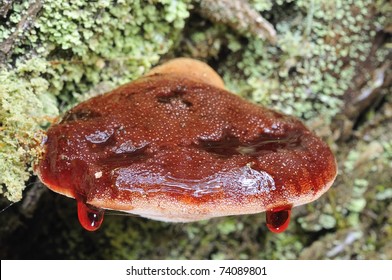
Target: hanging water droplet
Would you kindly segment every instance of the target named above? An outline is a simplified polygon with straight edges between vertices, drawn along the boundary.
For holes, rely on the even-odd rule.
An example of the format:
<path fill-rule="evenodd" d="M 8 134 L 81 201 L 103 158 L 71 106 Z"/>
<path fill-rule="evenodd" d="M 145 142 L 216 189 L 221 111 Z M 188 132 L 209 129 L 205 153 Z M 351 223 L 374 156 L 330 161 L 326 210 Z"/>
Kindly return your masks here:
<path fill-rule="evenodd" d="M 77 200 L 77 206 L 78 218 L 80 223 L 83 227 L 84 228 L 89 231 L 94 231 L 98 229 L 102 223 L 103 222 L 104 214 L 104 210 L 87 204 L 82 201 Z"/>
<path fill-rule="evenodd" d="M 274 208 L 266 212 L 266 220 L 267 226 L 271 232 L 278 233 L 280 233 L 286 230 L 289 224 L 290 220 L 291 210 L 292 206 L 284 206 L 282 207 Z"/>

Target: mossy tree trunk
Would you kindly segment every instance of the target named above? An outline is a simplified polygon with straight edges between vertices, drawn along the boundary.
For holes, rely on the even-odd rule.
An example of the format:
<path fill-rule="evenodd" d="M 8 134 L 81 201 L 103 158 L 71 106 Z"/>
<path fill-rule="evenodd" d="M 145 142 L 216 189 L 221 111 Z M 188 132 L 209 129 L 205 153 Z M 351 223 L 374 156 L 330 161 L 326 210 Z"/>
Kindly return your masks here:
<path fill-rule="evenodd" d="M 392 258 L 392 187 L 390 177 L 392 166 L 391 21 L 391 4 L 387 1 L 341 1 L 267 0 L 235 1 L 218 15 L 210 10 L 228 1 L 215 1 L 217 6 L 209 5 L 209 1 L 170 1 L 166 0 L 121 2 L 101 1 L 83 1 L 69 2 L 49 0 L 45 1 L 4 1 L 0 7 L 0 182 L 5 197 L 1 199 L 0 257 L 5 258 L 67 258 L 190 259 L 249 259 Z M 79 101 L 106 91 L 140 76 L 157 63 L 178 56 L 189 56 L 206 61 L 222 75 L 229 89 L 251 100 L 299 117 L 332 147 L 338 160 L 339 176 L 330 191 L 317 202 L 295 209 L 290 227 L 285 233 L 277 235 L 268 232 L 263 214 L 222 218 L 190 224 L 167 224 L 113 213 L 107 216 L 102 229 L 94 233 L 85 232 L 77 223 L 75 202 L 47 190 L 33 175 L 29 167 L 39 157 L 42 132 L 51 120 Z M 258 15 L 267 22 L 262 28 L 273 27 L 262 32 L 252 22 Z"/>

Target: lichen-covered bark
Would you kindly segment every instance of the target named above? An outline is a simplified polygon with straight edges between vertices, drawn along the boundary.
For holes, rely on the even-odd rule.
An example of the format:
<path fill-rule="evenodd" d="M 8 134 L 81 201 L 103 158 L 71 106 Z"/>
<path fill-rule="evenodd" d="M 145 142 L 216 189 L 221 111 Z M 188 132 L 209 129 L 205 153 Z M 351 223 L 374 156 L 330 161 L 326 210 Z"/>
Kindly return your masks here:
<path fill-rule="evenodd" d="M 20 201 L 24 184 L 30 174 L 27 168 L 37 158 L 38 153 L 34 148 L 42 140 L 40 136 L 40 126 L 57 115 L 67 107 L 89 94 L 97 94 L 129 81 L 141 75 L 153 65 L 157 63 L 161 55 L 166 53 L 177 39 L 188 15 L 188 1 L 171 2 L 167 0 L 155 1 L 153 5 L 145 1 L 116 1 L 52 1 L 13 1 L 12 8 L 6 3 L 2 10 L 2 19 L 0 23 L 0 128 L 0 189 L 10 201 Z"/>
<path fill-rule="evenodd" d="M 392 187 L 390 177 L 392 162 L 391 22 L 391 5 L 389 1 L 251 0 L 249 4 L 271 23 L 277 33 L 275 45 L 257 36 L 252 30 L 236 26 L 236 21 L 208 16 L 208 1 L 153 1 L 117 1 L 115 6 L 109 1 L 80 1 L 62 6 L 64 1 L 42 1 L 42 6 L 37 13 L 27 1 L 9 1 L 13 4 L 0 7 L 0 42 L 2 63 L 0 73 L 0 183 L 11 200 L 18 200 L 29 176 L 27 167 L 38 156 L 35 143 L 40 141 L 40 128 L 49 120 L 79 100 L 108 90 L 141 75 L 154 64 L 175 56 L 189 56 L 207 61 L 222 74 L 229 89 L 252 100 L 300 117 L 330 145 L 336 154 L 339 166 L 339 174 L 333 188 L 317 202 L 294 209 L 292 223 L 285 233 L 277 235 L 267 232 L 263 215 L 220 218 L 191 224 L 167 224 L 129 216 L 107 215 L 101 230 L 95 233 L 87 233 L 78 225 L 75 202 L 50 192 L 30 178 L 23 200 L 1 212 L 0 251 L 1 258 L 44 258 L 213 259 L 295 259 L 299 258 L 322 259 L 392 259 Z M 34 15 L 31 24 L 21 25 L 29 11 Z M 221 13 L 243 15 L 240 9 Z M 1 205 L 6 206 L 10 203 L 3 199 Z"/>

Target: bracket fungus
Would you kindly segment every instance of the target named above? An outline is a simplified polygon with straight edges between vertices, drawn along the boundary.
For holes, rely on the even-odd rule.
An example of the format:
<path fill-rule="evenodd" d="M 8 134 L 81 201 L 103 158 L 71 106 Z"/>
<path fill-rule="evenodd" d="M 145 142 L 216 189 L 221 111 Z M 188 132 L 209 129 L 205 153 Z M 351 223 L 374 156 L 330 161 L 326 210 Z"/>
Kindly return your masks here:
<path fill-rule="evenodd" d="M 77 200 L 79 221 L 86 230 L 96 230 L 102 224 L 104 209 L 124 211 L 156 220 L 172 222 L 188 222 L 222 216 L 267 212 L 267 225 L 273 232 L 281 232 L 288 226 L 291 207 L 311 202 L 326 192 L 333 182 L 337 172 L 335 159 L 329 147 L 312 133 L 297 119 L 251 103 L 225 90 L 222 79 L 207 64 L 191 59 L 179 58 L 157 67 L 140 79 L 82 103 L 67 112 L 60 121 L 49 128 L 43 154 L 35 170 L 42 182 L 54 191 Z"/>

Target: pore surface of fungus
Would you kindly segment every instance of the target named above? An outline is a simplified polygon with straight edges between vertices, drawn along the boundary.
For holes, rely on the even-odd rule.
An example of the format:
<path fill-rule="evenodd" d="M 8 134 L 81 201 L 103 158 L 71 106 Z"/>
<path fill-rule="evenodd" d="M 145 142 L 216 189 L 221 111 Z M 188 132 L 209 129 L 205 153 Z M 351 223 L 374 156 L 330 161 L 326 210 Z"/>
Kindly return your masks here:
<path fill-rule="evenodd" d="M 78 201 L 79 219 L 86 228 L 92 230 L 97 228 L 102 220 L 104 209 L 121 210 L 162 221 L 187 222 L 221 216 L 255 213 L 267 211 L 267 224 L 278 232 L 287 226 L 291 207 L 310 202 L 316 199 L 330 187 L 336 175 L 336 165 L 334 157 L 327 145 L 314 135 L 297 119 L 251 103 L 225 90 L 221 79 L 213 70 L 203 63 L 188 59 L 178 59 L 158 67 L 143 78 L 120 87 L 109 93 L 95 97 L 78 105 L 66 113 L 60 122 L 48 129 L 44 155 L 35 169 L 43 182 L 52 190 L 74 198 Z"/>

